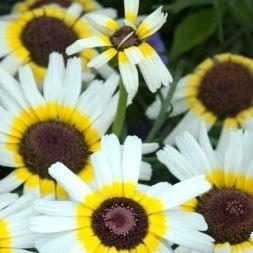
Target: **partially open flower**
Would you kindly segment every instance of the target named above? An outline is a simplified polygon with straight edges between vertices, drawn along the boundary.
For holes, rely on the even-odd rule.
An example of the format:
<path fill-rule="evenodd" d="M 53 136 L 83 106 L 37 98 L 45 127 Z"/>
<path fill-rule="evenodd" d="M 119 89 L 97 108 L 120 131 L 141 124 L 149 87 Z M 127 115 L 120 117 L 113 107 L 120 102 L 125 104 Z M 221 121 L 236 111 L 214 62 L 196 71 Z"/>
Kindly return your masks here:
<path fill-rule="evenodd" d="M 173 110 L 172 115 L 176 115 L 188 112 L 181 121 L 172 131 L 164 142 L 170 144 L 174 142 L 176 136 L 187 130 L 195 135 L 199 134 L 196 130 L 203 119 L 208 129 L 211 129 L 215 124 L 220 122 L 222 126 L 222 130 L 219 148 L 221 148 L 225 142 L 230 131 L 238 128 L 253 129 L 253 108 L 252 104 L 253 98 L 253 60 L 242 56 L 229 54 L 220 54 L 206 60 L 197 67 L 193 74 L 188 75 L 180 80 L 172 102 Z M 155 118 L 160 108 L 160 103 L 157 97 L 157 101 L 148 109 L 147 114 L 150 118 Z"/>
<path fill-rule="evenodd" d="M 248 131 L 244 133 L 240 130 L 235 131 L 230 134 L 230 140 L 227 144 L 222 153 L 218 154 L 214 151 L 209 141 L 204 124 L 200 128 L 199 143 L 188 133 L 176 138 L 176 143 L 178 150 L 171 146 L 166 146 L 163 150 L 158 152 L 158 159 L 167 166 L 170 171 L 179 179 L 183 181 L 192 177 L 205 173 L 209 181 L 212 185 L 212 189 L 203 195 L 184 204 L 181 208 L 182 210 L 195 211 L 203 215 L 208 225 L 207 233 L 215 239 L 214 251 L 209 251 L 216 253 L 248 253 L 253 252 L 253 240 L 251 236 L 253 229 L 253 172 L 252 168 L 253 164 L 252 154 L 253 150 L 253 133 Z M 186 253 L 192 251 L 185 249 Z"/>
<path fill-rule="evenodd" d="M 139 6 L 139 0 L 124 0 L 125 12 L 125 24 L 121 25 L 114 20 L 104 15 L 89 15 L 89 18 L 99 26 L 101 30 L 101 34 L 79 40 L 66 49 L 67 54 L 70 55 L 80 52 L 85 49 L 100 47 L 110 47 L 106 51 L 101 54 L 90 61 L 88 65 L 90 67 L 99 68 L 116 56 L 118 57 L 119 68 L 125 87 L 129 94 L 135 94 L 138 89 L 139 82 L 137 69 L 136 65 L 138 65 L 147 84 L 150 91 L 155 93 L 162 85 L 166 86 L 173 81 L 170 73 L 155 50 L 146 42 L 146 39 L 160 29 L 166 21 L 168 15 L 162 12 L 162 7 L 159 8 L 147 17 L 138 25 L 137 19 Z"/>
<path fill-rule="evenodd" d="M 102 138 L 100 150 L 92 155 L 92 162 L 95 170 L 96 180 L 95 187 L 90 187 L 77 177 L 61 163 L 57 163 L 49 168 L 49 174 L 63 186 L 73 201 L 54 201 L 36 200 L 34 206 L 35 210 L 42 214 L 32 220 L 32 231 L 44 234 L 47 239 L 46 243 L 37 243 L 39 252 L 51 252 L 56 249 L 59 253 L 68 252 L 130 252 L 171 252 L 167 247 L 169 241 L 205 252 L 212 247 L 212 238 L 200 232 L 208 228 L 202 216 L 196 213 L 190 213 L 178 210 L 177 206 L 192 198 L 207 191 L 211 187 L 202 175 L 172 186 L 167 183 L 159 183 L 150 187 L 140 189 L 137 183 L 139 178 L 141 161 L 141 154 L 142 148 L 140 139 L 133 136 L 128 136 L 122 148 L 115 135 L 109 135 Z"/>

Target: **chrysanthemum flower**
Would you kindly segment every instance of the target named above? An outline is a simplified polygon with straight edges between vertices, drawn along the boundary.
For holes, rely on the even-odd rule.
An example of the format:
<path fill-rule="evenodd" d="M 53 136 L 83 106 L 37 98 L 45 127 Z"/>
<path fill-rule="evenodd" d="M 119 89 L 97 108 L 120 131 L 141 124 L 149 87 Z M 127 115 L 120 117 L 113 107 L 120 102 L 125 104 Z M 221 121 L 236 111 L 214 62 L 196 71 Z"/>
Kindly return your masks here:
<path fill-rule="evenodd" d="M 151 92 L 154 92 L 163 85 L 167 86 L 172 80 L 171 74 L 164 64 L 159 56 L 156 52 L 146 41 L 147 38 L 159 30 L 166 21 L 167 15 L 162 12 L 162 7 L 159 8 L 147 17 L 138 25 L 137 22 L 137 18 L 139 6 L 139 0 L 124 0 L 125 12 L 125 24 L 122 26 L 114 20 L 104 15 L 88 15 L 101 29 L 102 33 L 98 35 L 76 41 L 74 44 L 67 48 L 67 54 L 70 55 L 74 54 L 86 49 L 98 47 L 110 47 L 106 51 L 101 54 L 90 61 L 88 65 L 90 67 L 98 68 L 102 66 L 117 55 L 118 57 L 119 69 L 126 89 L 128 93 L 133 94 L 137 91 L 139 83 L 138 77 L 138 73 L 136 65 L 138 65 L 147 84 Z"/>
<path fill-rule="evenodd" d="M 101 136 L 106 133 L 114 117 L 117 101 L 117 95 L 113 96 L 119 80 L 118 75 L 113 75 L 104 83 L 100 81 L 95 81 L 81 94 L 82 81 L 81 77 L 82 73 L 81 62 L 79 58 L 69 59 L 65 72 L 63 56 L 55 53 L 50 56 L 49 66 L 43 87 L 43 96 L 38 90 L 31 70 L 28 66 L 22 67 L 19 72 L 20 83 L 2 69 L 0 69 L 0 98 L 4 106 L 0 106 L 1 116 L 0 126 L 1 132 L 0 165 L 17 168 L 12 173 L 0 182 L 0 192 L 12 190 L 24 183 L 24 191 L 32 192 L 37 196 L 51 196 L 64 197 L 64 193 L 61 187 L 55 183 L 48 173 L 48 167 L 57 161 L 65 163 L 74 173 L 87 182 L 91 182 L 94 176 L 92 167 L 90 163 L 90 154 L 98 149 Z"/>
<path fill-rule="evenodd" d="M 42 83 L 48 64 L 50 52 L 58 52 L 64 55 L 65 61 L 67 57 L 65 53 L 66 48 L 79 38 L 88 37 L 92 35 L 93 33 L 92 29 L 85 18 L 80 17 L 82 10 L 81 6 L 73 3 L 67 10 L 54 6 L 45 6 L 42 8 L 36 9 L 20 14 L 9 20 L 0 22 L 1 40 L 1 45 L 0 56 L 4 59 L 0 62 L 0 66 L 4 68 L 13 75 L 15 75 L 20 65 L 28 64 L 32 68 L 38 83 Z M 92 49 L 87 49 L 78 55 L 81 57 L 84 71 L 88 72 L 87 61 L 96 55 L 96 51 Z M 101 69 L 102 74 L 106 75 L 106 73 Z"/>
<path fill-rule="evenodd" d="M 248 131 L 243 134 L 241 129 L 231 133 L 231 138 L 223 152 L 219 154 L 213 150 L 208 138 L 204 123 L 200 130 L 199 143 L 188 133 L 176 138 L 176 142 L 178 150 L 170 146 L 166 146 L 163 151 L 158 151 L 158 159 L 165 164 L 174 175 L 179 179 L 183 181 L 200 174 L 205 174 L 212 185 L 212 189 L 198 198 L 184 204 L 181 208 L 190 211 L 195 211 L 203 215 L 208 225 L 208 229 L 207 233 L 215 239 L 215 246 L 212 252 L 217 253 L 249 253 L 253 252 L 253 240 L 250 236 L 253 229 L 253 160 L 252 156 L 253 144 L 253 133 Z M 185 253 L 192 252 L 185 249 Z"/>
<path fill-rule="evenodd" d="M 30 252 L 24 249 L 30 249 L 35 247 L 35 240 L 37 235 L 33 233 L 30 229 L 30 224 L 31 220 L 35 215 L 35 213 L 31 207 L 34 198 L 30 195 L 24 195 L 19 198 L 17 194 L 6 193 L 4 194 L 0 194 L 0 251 L 8 253 L 28 253 Z"/>
<path fill-rule="evenodd" d="M 178 84 L 177 90 L 172 101 L 173 111 L 172 115 L 178 115 L 187 112 L 182 120 L 169 135 L 164 143 L 172 144 L 177 136 L 185 131 L 189 131 L 194 135 L 198 134 L 196 130 L 203 119 L 208 129 L 211 129 L 216 123 L 220 122 L 222 126 L 221 139 L 218 147 L 221 148 L 230 131 L 239 128 L 252 129 L 253 123 L 253 109 L 252 105 L 253 93 L 253 61 L 242 56 L 229 54 L 216 55 L 213 59 L 207 59 L 197 67 L 193 74 L 188 75 L 180 80 Z M 160 107 L 159 98 L 148 110 L 147 114 L 151 119 L 156 117 Z"/>
<path fill-rule="evenodd" d="M 128 137 L 122 147 L 115 135 L 102 136 L 101 150 L 92 155 L 92 161 L 96 176 L 96 188 L 91 188 L 77 177 L 61 163 L 56 163 L 49 169 L 49 173 L 69 194 L 72 200 L 67 202 L 39 200 L 34 203 L 35 210 L 44 215 L 33 218 L 31 225 L 32 231 L 45 234 L 45 238 L 40 239 L 45 243 L 38 241 L 37 246 L 41 253 L 49 253 L 57 249 L 58 253 L 69 252 L 147 252 L 169 252 L 166 243 L 172 242 L 192 248 L 205 251 L 212 247 L 212 238 L 198 231 L 208 229 L 202 216 L 196 213 L 191 213 L 180 211 L 176 207 L 182 203 L 210 189 L 210 185 L 202 175 L 187 181 L 172 186 L 167 183 L 160 183 L 148 188 L 145 192 L 139 189 L 137 184 L 139 177 L 141 161 L 141 141 L 136 137 Z"/>
<path fill-rule="evenodd" d="M 77 3 L 81 4 L 85 12 L 88 12 L 100 9 L 103 7 L 96 1 L 94 0 L 25 0 L 22 2 L 20 2 L 14 5 L 13 10 L 15 12 L 23 12 L 37 8 L 39 8 L 43 6 L 53 4 L 61 6 L 59 7 L 68 8 L 73 3 Z"/>

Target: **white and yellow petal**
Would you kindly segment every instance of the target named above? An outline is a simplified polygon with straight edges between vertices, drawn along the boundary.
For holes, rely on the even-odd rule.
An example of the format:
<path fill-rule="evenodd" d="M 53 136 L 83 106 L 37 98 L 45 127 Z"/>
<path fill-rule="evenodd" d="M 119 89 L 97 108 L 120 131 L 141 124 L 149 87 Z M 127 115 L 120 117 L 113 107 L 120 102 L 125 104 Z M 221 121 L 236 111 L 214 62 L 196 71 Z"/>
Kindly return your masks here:
<path fill-rule="evenodd" d="M 139 84 L 138 72 L 136 66 L 129 61 L 125 53 L 123 52 L 119 52 L 118 56 L 119 66 L 120 71 L 123 83 L 129 95 L 130 94 L 134 94 L 137 92 Z"/>
<path fill-rule="evenodd" d="M 100 54 L 94 58 L 88 63 L 88 67 L 92 68 L 92 67 L 96 68 L 100 68 L 101 67 L 112 59 L 118 52 L 116 49 L 112 48 L 109 49 L 104 52 Z"/>
<path fill-rule="evenodd" d="M 80 52 L 85 49 L 90 48 L 101 47 L 108 46 L 112 46 L 110 39 L 107 36 L 103 35 L 98 35 L 100 36 L 95 36 L 83 39 L 78 40 L 71 45 L 66 49 L 66 53 L 69 55 L 72 55 Z"/>
<path fill-rule="evenodd" d="M 150 36 L 159 30 L 166 22 L 168 14 L 162 12 L 162 7 L 160 7 L 152 13 L 142 21 L 140 25 L 138 27 L 136 32 L 140 39 L 144 39 Z"/>
<path fill-rule="evenodd" d="M 137 19 L 139 7 L 139 0 L 124 0 L 125 19 L 127 23 L 134 24 L 135 24 L 136 19 Z"/>

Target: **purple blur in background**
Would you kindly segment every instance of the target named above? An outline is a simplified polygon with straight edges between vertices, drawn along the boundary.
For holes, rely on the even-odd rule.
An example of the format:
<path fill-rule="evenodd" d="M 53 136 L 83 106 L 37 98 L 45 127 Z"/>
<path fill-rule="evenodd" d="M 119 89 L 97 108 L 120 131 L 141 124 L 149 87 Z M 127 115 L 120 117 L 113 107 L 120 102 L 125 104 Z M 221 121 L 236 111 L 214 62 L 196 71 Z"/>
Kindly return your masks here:
<path fill-rule="evenodd" d="M 165 45 L 163 41 L 159 32 L 156 33 L 150 37 L 148 38 L 147 42 L 154 47 L 155 50 L 157 51 L 161 58 L 164 63 L 167 64 L 168 62 L 168 58 L 166 54 L 166 50 Z"/>

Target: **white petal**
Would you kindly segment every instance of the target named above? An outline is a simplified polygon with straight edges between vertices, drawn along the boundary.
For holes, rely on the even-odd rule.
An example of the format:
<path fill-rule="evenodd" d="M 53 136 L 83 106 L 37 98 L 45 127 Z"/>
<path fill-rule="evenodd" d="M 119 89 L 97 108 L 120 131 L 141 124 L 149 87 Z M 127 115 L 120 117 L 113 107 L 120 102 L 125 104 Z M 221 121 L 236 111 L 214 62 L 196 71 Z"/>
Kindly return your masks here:
<path fill-rule="evenodd" d="M 71 230 L 76 229 L 76 224 L 75 217 L 65 217 L 45 216 L 38 216 L 34 218 L 33 218 L 31 222 L 31 229 L 33 232 L 42 233 L 54 233 L 58 232 L 67 231 Z"/>
<path fill-rule="evenodd" d="M 123 149 L 122 162 L 123 178 L 124 182 L 130 182 L 137 183 L 139 178 L 141 166 L 142 148 L 142 144 L 140 139 L 134 136 L 128 136 L 124 144 Z"/>
<path fill-rule="evenodd" d="M 151 179 L 152 175 L 152 168 L 150 164 L 146 162 L 142 162 L 141 165 L 141 169 L 139 178 L 140 180 L 149 181 Z"/>
<path fill-rule="evenodd" d="M 116 32 L 119 28 L 119 26 L 117 22 L 111 18 L 105 15 L 92 13 L 93 14 L 89 14 L 88 17 L 89 18 L 99 26 L 99 28 L 102 27 L 107 32 L 111 32 L 109 33 Z"/>
<path fill-rule="evenodd" d="M 75 107 L 81 91 L 82 81 L 82 69 L 81 60 L 82 59 L 74 57 L 76 58 L 69 59 L 67 65 L 66 71 L 64 84 L 62 92 L 61 102 L 65 105 L 73 107 Z"/>
<path fill-rule="evenodd" d="M 204 174 L 211 169 L 211 166 L 208 159 L 206 155 L 202 149 L 192 135 L 187 132 L 186 131 L 183 135 L 176 138 L 176 142 L 177 146 L 181 152 L 188 162 L 188 163 L 192 165 L 192 168 L 195 168 L 195 172 L 194 175 Z"/>
<path fill-rule="evenodd" d="M 143 55 L 141 51 L 138 47 L 133 46 L 131 47 L 130 47 L 124 50 L 125 53 L 129 61 L 133 64 L 139 64 L 142 60 L 144 56 Z"/>
<path fill-rule="evenodd" d="M 88 63 L 88 67 L 93 68 L 91 67 L 98 68 L 99 68 L 112 59 L 118 52 L 113 48 L 111 48 L 100 54 L 94 58 Z"/>
<path fill-rule="evenodd" d="M 67 13 L 73 17 L 77 18 L 75 19 L 79 18 L 83 11 L 83 8 L 81 4 L 77 3 L 72 3 L 66 10 Z"/>
<path fill-rule="evenodd" d="M 156 151 L 159 147 L 159 144 L 157 143 L 143 143 L 142 146 L 142 153 L 143 155 L 152 153 Z"/>
<path fill-rule="evenodd" d="M 64 76 L 65 72 L 63 56 L 57 53 L 52 53 L 49 59 L 49 63 L 47 71 L 45 78 L 45 81 L 43 87 L 44 91 L 43 93 L 46 101 L 48 102 L 57 101 L 62 91 Z"/>
<path fill-rule="evenodd" d="M 105 151 L 108 150 L 107 161 L 110 166 L 111 170 L 111 174 L 113 178 L 114 182 L 115 181 L 121 182 L 123 177 L 122 172 L 122 162 L 121 147 L 118 139 L 115 135 L 111 134 L 112 135 L 107 135 L 101 138 L 101 149 Z"/>
<path fill-rule="evenodd" d="M 232 187 L 234 184 L 236 180 L 236 174 L 241 170 L 243 162 L 243 153 L 244 155 L 243 146 L 243 134 L 242 130 L 239 130 L 231 133 L 231 136 L 230 143 L 225 153 L 224 162 L 225 178 L 225 182 L 226 186 Z"/>
<path fill-rule="evenodd" d="M 36 108 L 36 106 L 40 106 L 45 104 L 44 98 L 43 97 L 39 91 L 35 82 L 35 81 L 31 68 L 26 65 L 26 66 L 20 68 L 19 71 L 19 76 L 22 88 L 23 91 L 28 102 L 29 102 L 32 107 Z M 40 115 L 38 114 L 37 116 L 39 117 Z"/>
<path fill-rule="evenodd" d="M 12 77 L 9 73 L 7 73 L 4 69 L 0 68 L 0 77 L 1 89 L 2 89 L 11 97 L 14 102 L 22 108 L 27 108 L 28 106 L 27 101 L 26 101 L 22 90 L 18 81 Z"/>
<path fill-rule="evenodd" d="M 103 148 L 91 155 L 91 159 L 93 167 L 95 171 L 96 183 L 99 185 L 97 186 L 101 188 L 105 185 L 111 185 L 113 182 L 112 173 L 109 162 L 108 161 L 108 155 L 112 155 L 114 154 L 110 153 L 110 150 L 104 150 Z"/>
<path fill-rule="evenodd" d="M 57 252 L 60 253 L 66 253 L 73 245 L 76 240 L 76 236 L 74 232 L 72 230 L 71 232 L 65 233 L 62 235 L 59 234 L 59 236 L 50 240 L 46 241 L 40 248 L 39 251 L 42 253 L 55 253 L 55 249 L 57 249 Z"/>
<path fill-rule="evenodd" d="M 137 32 L 138 36 L 142 39 L 144 39 L 158 31 L 166 22 L 168 14 L 162 12 L 162 7 L 160 7 L 157 9 L 142 21 L 137 30 Z"/>
<path fill-rule="evenodd" d="M 32 195 L 26 194 L 24 195 L 23 195 L 18 199 L 10 205 L 0 212 L 0 217 L 5 217 L 11 215 L 16 212 L 20 211 L 30 206 L 31 206 L 32 202 L 34 201 L 34 197 Z"/>
<path fill-rule="evenodd" d="M 63 186 L 66 191 L 67 191 L 71 198 L 82 203 L 84 199 L 87 194 L 91 193 L 91 189 L 77 176 L 61 163 L 58 162 L 54 164 L 49 168 L 49 173 L 57 182 Z"/>
<path fill-rule="evenodd" d="M 213 248 L 212 242 L 214 241 L 211 237 L 205 234 L 198 231 L 187 229 L 183 227 L 179 229 L 169 229 L 166 238 L 170 241 L 179 245 L 182 245 L 190 248 L 194 250 L 197 250 L 203 252 L 211 253 L 211 249 Z"/>
<path fill-rule="evenodd" d="M 78 40 L 71 45 L 66 50 L 67 55 L 72 55 L 80 52 L 85 49 L 90 48 L 100 47 L 107 46 L 111 46 L 111 43 L 108 37 L 104 36 L 94 36 L 87 38 Z"/>
<path fill-rule="evenodd" d="M 11 244 L 13 248 L 34 248 L 35 240 L 38 236 L 39 235 L 33 234 L 25 234 L 27 235 L 17 236 L 19 237 L 14 237 L 11 239 L 12 243 Z M 7 245 L 8 247 L 8 244 Z"/>
<path fill-rule="evenodd" d="M 104 84 L 100 83 L 99 85 L 98 83 L 90 89 L 84 92 L 81 96 L 77 104 L 77 106 L 84 114 L 89 116 L 93 121 L 104 115 L 105 117 L 105 113 L 112 99 L 112 97 L 118 85 L 119 81 L 119 76 L 117 75 L 112 75 L 108 78 Z"/>
<path fill-rule="evenodd" d="M 103 114 L 101 114 L 99 118 L 96 119 L 93 123 L 93 125 L 102 135 L 106 133 L 111 125 L 115 117 L 117 108 L 118 100 L 119 98 L 118 93 L 113 96 L 113 97 L 106 107 L 106 109 Z"/>
<path fill-rule="evenodd" d="M 124 0 L 125 17 L 127 21 L 132 22 L 130 23 L 134 23 L 135 22 L 138 15 L 139 5 L 139 0 Z"/>
<path fill-rule="evenodd" d="M 36 211 L 42 214 L 56 216 L 75 216 L 76 208 L 77 205 L 74 202 L 70 201 L 55 201 L 39 200 L 35 200 L 33 206 Z"/>
<path fill-rule="evenodd" d="M 15 55 L 15 51 L 4 58 L 0 63 L 0 67 L 4 69 L 10 74 L 14 76 L 17 72 L 18 68 L 24 64 L 26 60 L 26 59 L 21 60 L 20 58 Z"/>
<path fill-rule="evenodd" d="M 138 73 L 137 69 L 135 65 L 130 63 L 127 58 L 124 52 L 119 52 L 119 67 L 123 83 L 126 89 L 129 94 L 135 94 L 138 89 L 139 83 L 138 77 Z"/>
<path fill-rule="evenodd" d="M 211 186 L 207 181 L 204 176 L 199 176 L 192 178 L 176 184 L 171 187 L 170 187 L 165 183 L 159 183 L 151 187 L 147 193 L 147 194 L 159 199 L 163 202 L 163 207 L 161 207 L 165 210 L 176 207 L 186 202 L 191 199 L 196 197 L 204 193 L 209 190 Z M 158 210 L 156 211 L 160 211 L 162 210 Z"/>
<path fill-rule="evenodd" d="M 8 206 L 16 200 L 18 199 L 18 195 L 13 193 L 3 193 L 5 194 L 1 194 L 0 197 L 0 210 L 3 209 Z"/>
<path fill-rule="evenodd" d="M 166 201 L 165 206 L 167 209 L 181 205 L 181 204 L 206 192 L 211 189 L 211 186 L 205 178 L 205 176 L 198 176 L 193 178 L 192 178 L 176 184 L 169 188 L 167 192 L 163 193 L 162 193 L 160 197 L 162 198 Z"/>
<path fill-rule="evenodd" d="M 203 216 L 197 213 L 193 212 L 184 212 L 176 210 L 170 210 L 165 213 L 168 215 L 168 227 L 175 228 L 186 227 L 189 229 L 204 231 L 206 231 L 208 228 L 207 224 Z"/>
<path fill-rule="evenodd" d="M 201 120 L 196 114 L 191 111 L 189 111 L 182 119 L 177 125 L 169 134 L 165 139 L 164 142 L 165 144 L 169 144 L 173 145 L 175 143 L 175 139 L 176 137 L 181 135 L 187 131 L 192 134 L 192 135 L 197 137 L 199 133 L 199 128 Z"/>
<path fill-rule="evenodd" d="M 221 163 L 218 158 L 214 150 L 213 149 L 208 136 L 206 127 L 203 121 L 200 126 L 199 138 L 199 142 L 201 147 L 204 151 L 206 155 L 208 158 L 209 162 L 211 166 L 211 168 L 221 168 Z"/>
<path fill-rule="evenodd" d="M 173 147 L 171 146 L 166 146 L 164 149 L 157 152 L 157 157 L 160 162 L 167 166 L 167 167 L 172 174 L 180 180 L 182 181 L 190 178 L 196 175 L 195 170 L 196 169 L 192 167 L 181 153 Z"/>
<path fill-rule="evenodd" d="M 18 178 L 17 178 L 15 170 L 12 172 L 4 178 L 0 180 L 0 193 L 11 191 L 12 191 L 20 186 L 24 181 Z"/>

